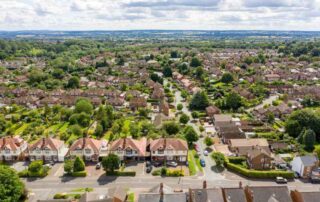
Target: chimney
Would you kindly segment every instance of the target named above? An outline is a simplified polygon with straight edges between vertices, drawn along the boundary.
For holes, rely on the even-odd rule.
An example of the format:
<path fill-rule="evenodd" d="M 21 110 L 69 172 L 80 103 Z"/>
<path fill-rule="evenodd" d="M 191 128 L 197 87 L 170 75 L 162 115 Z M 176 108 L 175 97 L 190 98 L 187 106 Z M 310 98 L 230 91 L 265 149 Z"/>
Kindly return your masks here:
<path fill-rule="evenodd" d="M 242 188 L 242 182 L 240 180 L 239 184 L 239 188 Z"/>
<path fill-rule="evenodd" d="M 87 137 L 83 137 L 83 142 L 82 149 L 84 149 L 85 148 L 86 138 Z"/>
<path fill-rule="evenodd" d="M 44 138 L 42 138 L 42 145 L 44 148 L 46 141 L 46 139 Z"/>
<path fill-rule="evenodd" d="M 207 181 L 205 181 L 207 180 L 203 181 L 203 189 L 207 189 Z"/>

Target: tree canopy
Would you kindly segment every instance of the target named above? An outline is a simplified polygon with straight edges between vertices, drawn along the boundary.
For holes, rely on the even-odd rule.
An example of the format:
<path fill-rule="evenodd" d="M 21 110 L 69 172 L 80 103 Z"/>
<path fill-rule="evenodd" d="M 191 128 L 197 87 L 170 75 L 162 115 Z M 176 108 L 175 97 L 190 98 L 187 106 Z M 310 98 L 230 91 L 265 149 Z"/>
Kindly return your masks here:
<path fill-rule="evenodd" d="M 207 94 L 203 91 L 199 92 L 197 92 L 193 97 L 189 105 L 189 108 L 192 110 L 205 110 L 205 108 L 209 106 L 209 100 Z"/>
<path fill-rule="evenodd" d="M 23 183 L 19 178 L 19 177 L 15 171 L 11 168 L 5 165 L 0 165 L 0 201 L 7 202 L 16 202 L 20 200 L 23 197 L 25 188 Z"/>

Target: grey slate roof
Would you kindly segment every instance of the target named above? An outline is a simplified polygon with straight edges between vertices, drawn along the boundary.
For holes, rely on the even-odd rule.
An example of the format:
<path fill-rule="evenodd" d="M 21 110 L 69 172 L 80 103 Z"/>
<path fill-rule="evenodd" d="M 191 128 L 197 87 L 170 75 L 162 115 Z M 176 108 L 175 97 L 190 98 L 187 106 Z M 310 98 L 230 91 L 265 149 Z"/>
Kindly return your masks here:
<path fill-rule="evenodd" d="M 270 187 L 249 187 L 249 191 L 251 194 L 251 195 L 253 198 L 252 202 L 292 202 L 292 200 L 290 196 L 288 188 L 285 186 L 274 186 Z"/>
<path fill-rule="evenodd" d="M 228 202 L 247 202 L 244 190 L 243 188 L 224 188 L 223 190 L 225 194 L 226 200 Z"/>

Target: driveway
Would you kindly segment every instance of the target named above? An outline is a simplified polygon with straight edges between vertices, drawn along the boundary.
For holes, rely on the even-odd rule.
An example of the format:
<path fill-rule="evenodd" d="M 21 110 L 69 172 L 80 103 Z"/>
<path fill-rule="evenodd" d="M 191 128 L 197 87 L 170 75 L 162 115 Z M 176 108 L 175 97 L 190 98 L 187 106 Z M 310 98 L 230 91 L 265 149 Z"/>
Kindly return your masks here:
<path fill-rule="evenodd" d="M 17 172 L 23 171 L 24 170 L 28 168 L 29 162 L 25 161 L 21 161 L 23 162 L 16 162 L 9 164 L 11 168 L 15 169 Z"/>
<path fill-rule="evenodd" d="M 125 168 L 124 171 L 134 171 L 136 172 L 136 176 L 144 176 L 146 174 L 145 169 L 145 163 L 143 162 L 129 162 L 131 163 L 127 163 Z"/>
<path fill-rule="evenodd" d="M 47 177 L 59 177 L 63 176 L 64 170 L 64 164 L 62 163 L 55 163 L 50 170 Z"/>
<path fill-rule="evenodd" d="M 87 176 L 90 177 L 96 177 L 94 178 L 100 177 L 100 176 L 105 174 L 105 172 L 103 168 L 101 167 L 100 169 L 96 169 L 96 165 L 97 164 L 94 163 L 86 165 Z"/>

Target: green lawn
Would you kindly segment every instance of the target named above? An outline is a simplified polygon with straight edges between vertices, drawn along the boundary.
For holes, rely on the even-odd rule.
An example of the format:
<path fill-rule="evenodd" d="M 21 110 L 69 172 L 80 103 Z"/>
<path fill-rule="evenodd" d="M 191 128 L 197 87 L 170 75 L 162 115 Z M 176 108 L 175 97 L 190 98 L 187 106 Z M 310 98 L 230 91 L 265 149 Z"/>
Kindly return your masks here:
<path fill-rule="evenodd" d="M 189 170 L 190 176 L 192 176 L 196 174 L 197 170 L 195 163 L 195 160 L 193 155 L 191 151 L 188 152 L 188 156 Z"/>
<path fill-rule="evenodd" d="M 135 196 L 133 192 L 132 192 L 128 194 L 128 198 L 127 201 L 130 202 L 134 202 L 135 200 Z"/>
<path fill-rule="evenodd" d="M 195 160 L 197 167 L 199 171 L 203 172 L 203 168 L 200 163 L 200 158 L 195 158 Z M 197 152 L 194 150 L 192 150 L 192 155 L 193 157 L 197 156 Z"/>
<path fill-rule="evenodd" d="M 26 128 L 27 128 L 29 124 L 27 123 L 23 123 L 23 125 L 16 130 L 15 129 L 14 135 L 21 135 Z"/>
<path fill-rule="evenodd" d="M 67 128 L 68 130 L 69 123 L 67 122 L 65 122 L 59 129 L 58 131 L 61 133 L 66 132 Z"/>

